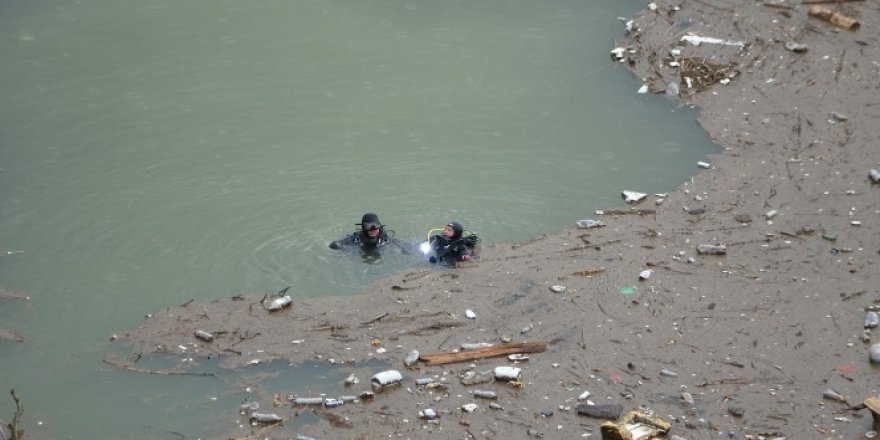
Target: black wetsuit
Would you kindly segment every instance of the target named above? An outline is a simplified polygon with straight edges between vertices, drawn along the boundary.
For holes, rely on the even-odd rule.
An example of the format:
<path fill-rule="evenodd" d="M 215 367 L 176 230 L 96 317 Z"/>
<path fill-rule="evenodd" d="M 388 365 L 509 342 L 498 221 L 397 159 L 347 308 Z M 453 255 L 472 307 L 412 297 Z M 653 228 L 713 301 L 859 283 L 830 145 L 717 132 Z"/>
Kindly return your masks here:
<path fill-rule="evenodd" d="M 363 249 L 380 249 L 390 242 L 390 237 L 383 228 L 376 237 L 369 237 L 366 231 L 357 231 L 350 235 L 338 240 L 332 242 L 329 246 L 332 249 L 342 249 L 348 246 L 357 246 Z"/>
<path fill-rule="evenodd" d="M 429 243 L 434 254 L 429 257 L 429 261 L 433 263 L 438 262 L 442 262 L 453 265 L 459 261 L 463 261 L 468 257 L 473 255 L 474 247 L 479 240 L 475 234 L 463 236 L 463 227 L 457 223 L 451 223 L 454 233 L 452 237 L 447 237 L 444 235 L 433 235 Z"/>

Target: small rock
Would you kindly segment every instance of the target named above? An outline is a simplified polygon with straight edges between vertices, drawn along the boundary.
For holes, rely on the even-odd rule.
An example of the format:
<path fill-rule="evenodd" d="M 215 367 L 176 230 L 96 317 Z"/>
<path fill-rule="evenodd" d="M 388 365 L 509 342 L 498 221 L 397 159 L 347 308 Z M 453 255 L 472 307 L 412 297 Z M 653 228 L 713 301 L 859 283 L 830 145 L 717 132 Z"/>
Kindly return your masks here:
<path fill-rule="evenodd" d="M 740 417 L 744 415 L 745 411 L 745 409 L 744 408 L 740 406 L 735 404 L 731 404 L 727 409 L 728 413 L 736 417 Z"/>
<path fill-rule="evenodd" d="M 577 414 L 596 418 L 611 419 L 615 420 L 619 418 L 622 411 L 622 406 L 618 404 L 606 404 L 598 405 L 580 404 L 576 406 Z"/>

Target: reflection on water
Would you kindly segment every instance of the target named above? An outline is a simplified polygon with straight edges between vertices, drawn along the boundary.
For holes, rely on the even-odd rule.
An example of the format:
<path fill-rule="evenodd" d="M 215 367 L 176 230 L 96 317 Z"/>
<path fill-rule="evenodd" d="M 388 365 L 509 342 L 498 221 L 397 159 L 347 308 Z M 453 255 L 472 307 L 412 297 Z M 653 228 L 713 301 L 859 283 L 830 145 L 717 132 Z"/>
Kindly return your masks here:
<path fill-rule="evenodd" d="M 637 1 L 524 0 L 373 2 L 304 1 L 243 3 L 230 1 L 70 2 L 4 2 L 0 19 L 0 57 L 3 61 L 0 115 L 0 248 L 25 251 L 0 257 L 0 284 L 24 291 L 32 298 L 24 303 L 0 299 L 0 327 L 24 334 L 27 343 L 0 342 L 2 384 L 15 389 L 26 405 L 25 429 L 65 438 L 155 438 L 160 430 L 207 436 L 205 426 L 228 426 L 241 401 L 255 396 L 234 385 L 236 372 L 218 372 L 220 379 L 135 374 L 100 362 L 112 348 L 110 335 L 138 325 L 146 314 L 169 306 L 246 294 L 261 296 L 290 286 L 293 298 L 353 294 L 368 283 L 402 270 L 431 267 L 420 255 L 385 251 L 382 255 L 336 252 L 327 247 L 365 212 L 377 212 L 404 243 L 420 244 L 428 230 L 456 220 L 478 233 L 485 244 L 522 241 L 569 226 L 598 209 L 621 205 L 620 191 L 667 192 L 686 178 L 714 147 L 694 122 L 694 111 L 675 108 L 668 99 L 634 93 L 641 84 L 620 66 L 609 61 L 608 50 L 623 31 L 617 16 L 628 16 L 644 5 Z M 315 381 L 312 368 L 281 369 L 278 376 L 305 384 Z M 0 399 L 0 419 L 14 413 L 12 399 Z"/>

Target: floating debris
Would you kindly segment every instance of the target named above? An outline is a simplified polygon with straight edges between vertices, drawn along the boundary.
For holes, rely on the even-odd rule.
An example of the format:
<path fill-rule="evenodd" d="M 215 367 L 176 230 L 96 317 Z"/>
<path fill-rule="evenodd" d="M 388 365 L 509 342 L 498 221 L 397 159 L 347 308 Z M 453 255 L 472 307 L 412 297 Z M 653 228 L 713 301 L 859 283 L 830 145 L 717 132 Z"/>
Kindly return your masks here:
<path fill-rule="evenodd" d="M 626 203 L 635 203 L 639 202 L 643 200 L 647 197 L 647 194 L 628 190 L 622 191 L 622 195 Z"/>
<path fill-rule="evenodd" d="M 402 379 L 402 375 L 399 371 L 395 370 L 388 370 L 375 374 L 371 379 L 371 385 L 376 389 L 380 389 L 394 385 L 398 385 Z"/>
<path fill-rule="evenodd" d="M 405 366 L 409 367 L 413 365 L 418 361 L 420 354 L 418 350 L 412 350 L 405 358 L 403 362 Z"/>

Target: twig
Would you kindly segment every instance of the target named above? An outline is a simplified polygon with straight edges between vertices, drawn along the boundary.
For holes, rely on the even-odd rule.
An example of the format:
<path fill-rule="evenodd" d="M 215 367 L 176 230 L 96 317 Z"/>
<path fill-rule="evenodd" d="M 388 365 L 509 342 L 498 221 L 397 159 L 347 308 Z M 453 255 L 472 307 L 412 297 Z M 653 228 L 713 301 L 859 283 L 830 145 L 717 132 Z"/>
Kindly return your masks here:
<path fill-rule="evenodd" d="M 143 427 L 149 429 L 151 429 L 162 432 L 178 436 L 181 439 L 185 440 L 186 436 L 183 434 L 173 431 L 154 427 L 146 425 L 140 425 Z"/>
<path fill-rule="evenodd" d="M 206 376 L 215 377 L 215 373 L 200 373 L 176 371 L 164 371 L 143 369 L 131 366 L 122 362 L 113 360 L 109 360 L 105 358 L 103 362 L 116 367 L 134 372 L 158 375 L 177 376 Z"/>
<path fill-rule="evenodd" d="M 10 392 L 16 406 L 16 411 L 12 422 L 10 426 L 12 433 L 12 440 L 21 440 L 23 435 L 23 431 L 19 430 L 18 426 L 23 413 L 23 407 L 20 400 L 16 395 L 14 389 L 11 389 Z"/>

